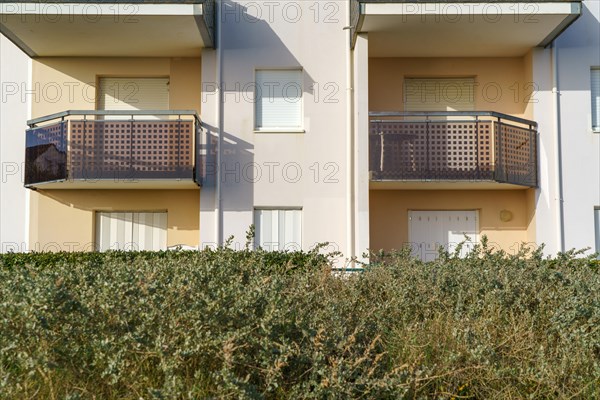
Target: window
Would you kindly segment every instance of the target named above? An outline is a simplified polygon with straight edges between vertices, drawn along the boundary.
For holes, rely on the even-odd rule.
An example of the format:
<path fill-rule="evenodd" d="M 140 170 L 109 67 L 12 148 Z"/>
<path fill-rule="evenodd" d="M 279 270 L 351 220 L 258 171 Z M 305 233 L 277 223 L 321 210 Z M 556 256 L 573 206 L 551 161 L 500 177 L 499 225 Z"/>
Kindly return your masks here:
<path fill-rule="evenodd" d="M 100 78 L 98 90 L 98 110 L 105 110 L 124 111 L 137 110 L 169 110 L 169 78 Z M 136 116 L 135 119 L 158 119 L 158 117 L 146 116 Z M 124 116 L 109 116 L 105 119 L 122 119 Z"/>
<path fill-rule="evenodd" d="M 598 257 L 600 260 L 600 206 L 598 206 L 594 208 L 594 215 L 595 237 L 595 250 L 598 254 L 599 253 Z"/>
<path fill-rule="evenodd" d="M 297 131 L 302 129 L 302 70 L 256 70 L 255 117 L 255 126 L 256 130 L 275 131 L 279 130 L 288 131 Z"/>
<path fill-rule="evenodd" d="M 115 250 L 150 251 L 166 250 L 167 240 L 167 212 L 96 212 L 96 247 L 98 251 Z"/>
<path fill-rule="evenodd" d="M 256 209 L 254 213 L 255 233 L 255 246 L 269 251 L 288 250 L 290 251 L 301 250 L 302 246 L 302 211 L 299 209 Z"/>
<path fill-rule="evenodd" d="M 475 107 L 474 91 L 475 83 L 475 78 L 406 78 L 404 88 L 405 112 L 422 111 L 473 111 Z"/>
<path fill-rule="evenodd" d="M 600 132 L 600 67 L 592 67 L 591 72 L 591 100 L 592 122 L 592 130 L 595 132 Z"/>

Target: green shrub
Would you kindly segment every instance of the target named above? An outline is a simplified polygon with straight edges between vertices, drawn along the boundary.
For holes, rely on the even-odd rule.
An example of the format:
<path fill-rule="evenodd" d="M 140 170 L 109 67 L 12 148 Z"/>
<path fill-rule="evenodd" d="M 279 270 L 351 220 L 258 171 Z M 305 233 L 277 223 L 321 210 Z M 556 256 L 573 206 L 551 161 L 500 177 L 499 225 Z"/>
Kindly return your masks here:
<path fill-rule="evenodd" d="M 600 272 L 591 258 L 578 258 L 576 253 L 566 253 L 554 259 L 544 259 L 540 252 L 511 255 L 487 250 L 485 243 L 466 258 L 444 253 L 437 262 L 421 263 L 404 252 L 372 255 L 372 262 L 363 273 L 332 274 L 327 258 L 316 251 L 293 253 L 219 249 L 199 252 L 7 254 L 0 256 L 0 398 L 122 398 L 126 399 L 270 398 L 440 398 L 575 398 L 588 399 L 600 397 Z"/>

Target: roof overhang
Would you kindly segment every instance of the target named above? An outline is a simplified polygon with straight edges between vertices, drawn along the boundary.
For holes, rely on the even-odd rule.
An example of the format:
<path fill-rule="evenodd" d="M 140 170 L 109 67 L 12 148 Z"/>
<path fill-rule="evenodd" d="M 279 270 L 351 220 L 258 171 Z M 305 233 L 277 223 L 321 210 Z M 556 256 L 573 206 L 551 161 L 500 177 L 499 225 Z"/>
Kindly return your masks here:
<path fill-rule="evenodd" d="M 581 14 L 581 1 L 507 2 L 500 1 L 486 2 L 360 2 L 356 26 L 356 33 L 369 32 L 369 54 L 373 57 L 478 57 L 521 56 L 534 47 L 547 46 Z"/>
<path fill-rule="evenodd" d="M 203 2 L 189 3 L 180 2 L 176 3 L 116 2 L 111 3 L 97 2 L 90 3 L 65 1 L 52 3 L 42 2 L 0 2 L 0 31 L 31 57 L 63 56 L 138 57 L 176 56 L 185 57 L 200 56 L 202 47 L 213 47 L 212 22 L 212 11 Z"/>

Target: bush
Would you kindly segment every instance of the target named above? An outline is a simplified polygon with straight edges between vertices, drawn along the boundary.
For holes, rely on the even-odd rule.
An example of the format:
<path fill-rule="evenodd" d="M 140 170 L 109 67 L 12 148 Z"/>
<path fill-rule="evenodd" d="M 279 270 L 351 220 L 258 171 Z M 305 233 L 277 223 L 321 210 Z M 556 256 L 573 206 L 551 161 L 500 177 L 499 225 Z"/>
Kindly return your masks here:
<path fill-rule="evenodd" d="M 333 275 L 326 258 L 317 252 L 293 253 L 219 249 L 200 252 L 8 254 L 0 256 L 0 398 L 170 398 L 194 399 L 203 398 L 448 398 L 599 398 L 600 392 L 600 279 L 598 266 L 589 258 L 577 258 L 575 253 L 566 253 L 554 259 L 544 259 L 539 252 L 513 255 L 489 251 L 484 244 L 466 258 L 444 253 L 437 262 L 421 263 L 404 252 L 372 255 L 372 262 L 363 273 Z"/>

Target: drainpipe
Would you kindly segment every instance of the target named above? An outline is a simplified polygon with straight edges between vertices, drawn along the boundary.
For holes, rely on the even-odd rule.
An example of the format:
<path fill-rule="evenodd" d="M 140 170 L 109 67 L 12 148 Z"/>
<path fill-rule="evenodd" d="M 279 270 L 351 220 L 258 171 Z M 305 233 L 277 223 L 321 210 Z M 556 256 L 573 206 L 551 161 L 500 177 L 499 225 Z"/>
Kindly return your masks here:
<path fill-rule="evenodd" d="M 556 219 L 557 227 L 557 236 L 558 252 L 565 252 L 564 223 L 564 209 L 562 167 L 561 127 L 560 96 L 559 85 L 558 62 L 558 51 L 555 40 L 553 41 L 551 47 L 552 79 L 553 106 L 554 120 L 554 134 L 556 153 L 555 171 L 557 194 L 556 201 L 558 202 L 557 207 Z"/>
<path fill-rule="evenodd" d="M 354 258 L 355 254 L 354 243 L 355 231 L 353 209 L 353 140 L 354 136 L 353 127 L 353 89 L 352 52 L 350 46 L 353 32 L 351 27 L 350 6 L 351 1 L 346 1 L 346 12 L 347 20 L 345 40 L 346 58 L 346 169 L 346 240 L 347 254 L 350 259 Z"/>
<path fill-rule="evenodd" d="M 217 32 L 215 42 L 217 47 L 216 62 L 217 98 L 217 105 L 216 109 L 217 117 L 217 130 L 218 138 L 217 142 L 216 169 L 215 202 L 215 237 L 218 247 L 222 246 L 223 242 L 222 237 L 222 210 L 221 205 L 222 201 L 221 168 L 222 139 L 223 123 L 223 116 L 222 59 L 222 31 L 221 10 L 222 4 L 220 0 L 217 0 L 215 6 Z"/>

